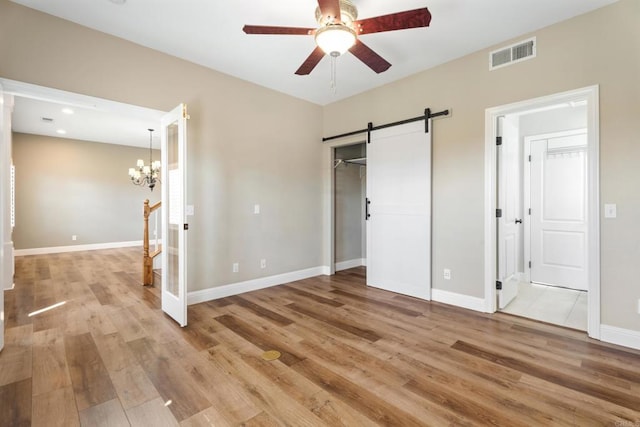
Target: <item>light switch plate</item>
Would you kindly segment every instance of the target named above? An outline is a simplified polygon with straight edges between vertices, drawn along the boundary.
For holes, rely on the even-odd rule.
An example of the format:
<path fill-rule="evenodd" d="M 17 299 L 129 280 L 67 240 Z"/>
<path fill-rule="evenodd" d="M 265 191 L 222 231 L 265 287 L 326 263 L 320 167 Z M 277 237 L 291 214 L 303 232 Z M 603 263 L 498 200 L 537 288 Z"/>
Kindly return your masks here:
<path fill-rule="evenodd" d="M 193 216 L 194 214 L 194 205 L 186 205 L 185 210 L 185 215 L 189 216 Z"/>
<path fill-rule="evenodd" d="M 616 218 L 617 216 L 617 205 L 615 204 L 605 204 L 604 207 L 604 217 L 607 218 Z"/>

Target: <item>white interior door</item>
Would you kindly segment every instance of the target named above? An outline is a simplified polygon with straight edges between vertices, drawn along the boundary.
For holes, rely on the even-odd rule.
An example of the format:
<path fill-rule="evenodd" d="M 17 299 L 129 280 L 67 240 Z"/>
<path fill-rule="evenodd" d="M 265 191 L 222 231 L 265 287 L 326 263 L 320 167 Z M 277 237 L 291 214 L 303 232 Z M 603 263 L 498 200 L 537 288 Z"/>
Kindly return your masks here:
<path fill-rule="evenodd" d="M 367 285 L 407 295 L 430 300 L 431 252 L 431 137 L 425 130 L 424 122 L 420 121 L 379 130 L 371 132 L 371 140 L 367 147 L 367 195 L 369 216 L 367 222 Z"/>
<path fill-rule="evenodd" d="M 497 147 L 498 183 L 498 208 L 501 212 L 501 216 L 497 218 L 498 242 L 498 280 L 502 289 L 498 289 L 498 308 L 503 310 L 518 294 L 518 257 L 521 235 L 520 229 L 522 222 L 520 196 L 520 149 L 518 125 L 516 119 L 508 116 L 500 119 L 502 131 L 502 144 Z"/>
<path fill-rule="evenodd" d="M 6 196 L 11 184 L 6 179 L 6 166 L 10 163 L 9 159 L 5 159 L 5 146 L 8 142 L 5 137 L 7 128 L 11 124 L 5 122 L 5 116 L 4 111 L 6 107 L 4 97 L 2 86 L 0 84 L 0 106 L 2 107 L 0 113 L 0 162 L 2 166 L 0 174 L 0 243 L 3 243 L 0 247 L 0 282 L 0 312 L 0 351 L 4 346 L 4 320 L 5 316 L 4 305 L 4 290 L 8 284 L 4 282 L 7 280 L 6 261 L 9 255 L 5 253 L 4 244 L 6 238 L 3 224 L 5 223 L 6 216 L 10 214 L 10 206 L 5 205 Z"/>
<path fill-rule="evenodd" d="M 587 134 L 586 130 L 577 132 L 557 134 L 538 139 L 531 139 L 530 145 L 531 155 L 530 189 L 531 207 L 531 264 L 530 273 L 532 282 L 547 284 L 582 290 L 588 290 L 587 278 L 588 230 L 587 206 L 588 202 L 587 183 Z"/>
<path fill-rule="evenodd" d="M 182 326 L 187 326 L 187 273 L 186 269 L 187 261 L 187 232 L 188 226 L 185 221 L 187 131 L 186 126 L 186 106 L 182 104 L 163 117 L 161 125 L 162 159 L 162 206 L 163 226 L 162 235 L 163 239 L 162 258 L 162 309 Z"/>

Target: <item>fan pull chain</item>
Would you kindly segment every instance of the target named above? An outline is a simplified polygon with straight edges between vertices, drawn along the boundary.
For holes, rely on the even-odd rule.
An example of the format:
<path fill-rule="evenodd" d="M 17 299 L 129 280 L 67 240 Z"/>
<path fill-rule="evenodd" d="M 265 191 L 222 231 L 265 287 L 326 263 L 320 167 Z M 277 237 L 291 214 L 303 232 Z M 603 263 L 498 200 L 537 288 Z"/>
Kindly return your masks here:
<path fill-rule="evenodd" d="M 340 54 L 336 52 L 332 52 L 330 55 L 331 69 L 330 74 L 331 72 L 330 87 L 334 95 L 337 93 L 337 79 L 336 77 L 337 75 L 336 68 L 337 70 L 336 63 L 337 58 Z"/>

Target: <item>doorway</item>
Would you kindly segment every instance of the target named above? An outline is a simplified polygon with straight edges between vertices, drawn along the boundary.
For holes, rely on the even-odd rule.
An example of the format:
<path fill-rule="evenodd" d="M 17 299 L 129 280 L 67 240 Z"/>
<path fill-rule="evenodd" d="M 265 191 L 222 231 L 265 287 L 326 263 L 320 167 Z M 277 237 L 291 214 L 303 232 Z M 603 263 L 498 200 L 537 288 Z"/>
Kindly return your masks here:
<path fill-rule="evenodd" d="M 591 337 L 599 338 L 599 224 L 598 197 L 598 87 L 587 88 L 494 108 L 487 110 L 486 181 L 486 204 L 489 215 L 485 215 L 485 293 L 487 297 L 487 312 L 501 311 L 587 331 Z"/>
<path fill-rule="evenodd" d="M 167 174 L 166 185 L 162 186 L 164 204 L 169 207 L 163 212 L 174 214 L 180 224 L 178 235 L 183 236 L 186 230 L 184 202 L 186 182 L 184 176 L 186 169 L 184 161 L 186 156 L 186 109 L 182 104 L 169 113 L 136 106 L 0 78 L 0 88 L 4 88 L 4 93 L 24 102 L 23 107 L 31 113 L 39 108 L 49 107 L 58 110 L 64 107 L 72 107 L 71 115 L 91 118 L 82 122 L 91 122 L 90 131 L 100 128 L 99 136 L 111 135 L 111 141 L 104 141 L 87 136 L 83 138 L 74 138 L 86 141 L 112 143 L 116 141 L 128 143 L 119 145 L 132 145 L 128 139 L 131 129 L 141 129 L 156 128 L 161 124 L 161 138 L 164 144 L 172 147 L 171 154 L 166 147 L 162 149 L 163 167 Z M 186 322 L 186 244 L 181 236 L 180 245 L 169 243 L 171 249 L 178 247 L 180 256 L 172 258 L 180 260 L 180 274 L 175 275 L 180 281 L 163 280 L 163 308 L 183 326 Z M 1 122 L 0 131 L 9 136 L 1 146 L 11 148 L 11 125 L 13 121 L 25 127 L 24 123 L 17 115 Z M 165 300 L 170 292 L 164 292 L 169 287 L 178 294 L 180 306 L 174 309 L 165 307 Z M 82 250 L 98 249 L 111 246 L 109 242 L 81 246 Z M 36 248 L 37 254 L 63 247 L 67 251 L 73 251 L 66 247 L 57 245 L 53 247 Z M 9 193 L 9 180 L 0 179 L 3 194 Z M 41 135 L 49 135 L 35 130 L 20 128 L 22 133 Z M 3 151 L 0 157 L 3 162 L 10 162 L 10 156 Z M 131 223 L 137 227 L 143 221 L 137 215 Z M 13 250 L 6 257 L 3 250 L 3 259 L 7 258 L 13 266 Z M 8 214 L 7 206 L 1 203 L 3 216 Z M 166 166 L 173 161 L 180 164 L 180 168 Z M 165 260 L 168 251 L 164 251 L 158 259 Z M 126 246 L 140 246 L 140 241 L 126 242 L 134 244 Z M 126 168 L 122 167 L 123 179 L 127 179 Z M 3 233 L 3 239 L 10 238 L 10 233 Z M 166 266 L 164 272 L 172 272 Z M 25 118 L 35 114 L 24 114 Z M 171 197 L 172 203 L 165 202 Z M 136 207 L 138 212 L 142 203 Z M 174 315 L 178 310 L 180 315 Z M 98 122 L 104 123 L 100 127 Z M 76 130 L 82 127 L 77 125 Z"/>
<path fill-rule="evenodd" d="M 357 267 L 366 266 L 366 221 L 365 217 L 366 209 L 366 142 L 338 147 L 334 148 L 335 216 L 335 233 L 334 237 L 335 253 L 335 270 L 340 271 Z"/>

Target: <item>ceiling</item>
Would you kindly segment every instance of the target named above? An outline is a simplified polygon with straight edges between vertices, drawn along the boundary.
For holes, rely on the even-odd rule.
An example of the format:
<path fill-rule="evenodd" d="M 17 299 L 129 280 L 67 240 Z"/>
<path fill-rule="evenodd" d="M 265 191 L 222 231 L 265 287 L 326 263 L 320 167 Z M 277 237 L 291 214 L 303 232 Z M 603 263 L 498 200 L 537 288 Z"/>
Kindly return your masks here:
<path fill-rule="evenodd" d="M 11 125 L 14 132 L 24 133 L 79 140 L 142 147 L 149 147 L 149 128 L 154 129 L 152 136 L 152 148 L 160 149 L 160 121 L 165 112 L 108 100 L 0 78 L 0 84 L 5 94 L 14 95 L 14 104 Z"/>
<path fill-rule="evenodd" d="M 149 147 L 150 128 L 159 131 L 159 118 L 136 116 L 127 111 L 108 111 L 79 107 L 69 107 L 66 103 L 59 104 L 54 102 L 22 97 L 16 97 L 12 119 L 12 130 L 17 132 L 87 141 L 142 147 Z M 160 149 L 160 132 L 152 132 L 152 147 Z"/>
<path fill-rule="evenodd" d="M 392 67 L 384 73 L 376 74 L 349 53 L 337 58 L 337 90 L 330 90 L 330 59 L 325 57 L 308 77 L 293 74 L 316 46 L 312 36 L 246 35 L 242 30 L 243 24 L 306 27 L 315 27 L 316 0 L 178 0 L 11 0 L 17 3 L 136 43 L 320 105 L 326 105 L 388 83 L 515 37 L 612 3 L 618 0 L 401 0 L 392 1 L 353 0 L 361 19 L 427 6 L 432 14 L 431 27 L 363 35 L 360 39 L 391 63 Z M 147 147 L 149 141 L 147 128 L 157 128 L 161 112 L 122 108 L 115 103 L 88 98 L 74 106 L 74 115 L 65 115 L 60 110 L 78 98 L 72 94 L 48 93 L 44 96 L 17 97 L 12 125 L 15 131 L 84 140 Z M 42 122 L 42 117 L 54 118 L 54 124 Z M 68 133 L 60 135 L 55 132 L 63 126 Z M 160 146 L 155 132 L 154 147 Z"/>

